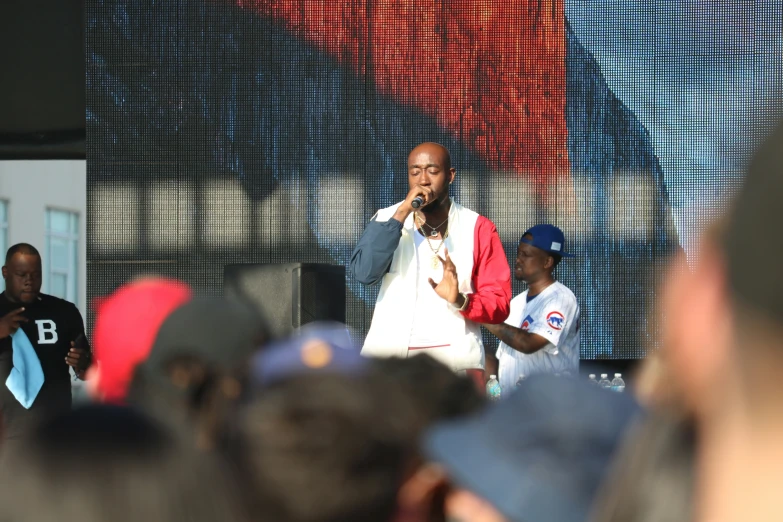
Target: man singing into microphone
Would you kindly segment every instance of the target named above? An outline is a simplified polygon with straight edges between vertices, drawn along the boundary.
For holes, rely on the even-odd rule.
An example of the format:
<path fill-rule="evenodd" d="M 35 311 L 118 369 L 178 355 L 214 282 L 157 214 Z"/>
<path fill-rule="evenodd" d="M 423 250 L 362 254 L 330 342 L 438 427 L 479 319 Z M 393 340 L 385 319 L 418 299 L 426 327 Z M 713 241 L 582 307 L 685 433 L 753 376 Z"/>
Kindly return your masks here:
<path fill-rule="evenodd" d="M 405 357 L 426 352 L 457 372 L 466 374 L 482 387 L 484 383 L 484 349 L 480 333 L 480 323 L 500 324 L 508 317 L 511 292 L 510 269 L 496 228 L 490 220 L 454 202 L 449 196 L 449 186 L 455 178 L 448 149 L 436 143 L 421 143 L 408 155 L 408 178 L 410 190 L 404 201 L 378 211 L 366 228 L 351 257 L 350 271 L 357 280 L 368 285 L 382 282 L 371 325 L 362 351 L 364 355 L 376 357 Z"/>

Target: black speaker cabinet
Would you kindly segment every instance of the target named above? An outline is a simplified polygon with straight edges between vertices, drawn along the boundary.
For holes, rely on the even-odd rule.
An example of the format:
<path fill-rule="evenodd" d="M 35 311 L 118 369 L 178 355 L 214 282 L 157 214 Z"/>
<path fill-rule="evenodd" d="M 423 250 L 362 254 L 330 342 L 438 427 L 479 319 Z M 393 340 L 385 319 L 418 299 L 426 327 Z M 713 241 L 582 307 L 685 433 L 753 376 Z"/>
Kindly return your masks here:
<path fill-rule="evenodd" d="M 346 323 L 346 288 L 345 267 L 325 264 L 303 263 L 288 263 L 286 264 L 245 264 L 225 265 L 224 270 L 224 295 L 228 298 L 241 298 L 253 304 L 264 314 L 274 336 L 282 336 L 290 334 L 295 328 L 314 321 L 337 321 Z"/>

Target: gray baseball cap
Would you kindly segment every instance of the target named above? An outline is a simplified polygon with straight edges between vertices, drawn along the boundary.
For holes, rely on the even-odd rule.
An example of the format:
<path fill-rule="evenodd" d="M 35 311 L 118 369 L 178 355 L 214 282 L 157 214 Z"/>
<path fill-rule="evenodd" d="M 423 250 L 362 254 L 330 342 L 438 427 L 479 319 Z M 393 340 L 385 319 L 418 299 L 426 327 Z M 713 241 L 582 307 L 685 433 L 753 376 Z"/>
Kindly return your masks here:
<path fill-rule="evenodd" d="M 424 452 L 429 458 L 444 465 L 455 483 L 481 496 L 512 522 L 581 522 L 586 520 L 595 495 L 607 471 L 611 459 L 627 427 L 641 413 L 641 409 L 630 394 L 620 394 L 598 388 L 582 380 L 541 375 L 528 378 L 508 397 L 489 407 L 479 416 L 438 425 L 427 434 L 424 441 Z"/>

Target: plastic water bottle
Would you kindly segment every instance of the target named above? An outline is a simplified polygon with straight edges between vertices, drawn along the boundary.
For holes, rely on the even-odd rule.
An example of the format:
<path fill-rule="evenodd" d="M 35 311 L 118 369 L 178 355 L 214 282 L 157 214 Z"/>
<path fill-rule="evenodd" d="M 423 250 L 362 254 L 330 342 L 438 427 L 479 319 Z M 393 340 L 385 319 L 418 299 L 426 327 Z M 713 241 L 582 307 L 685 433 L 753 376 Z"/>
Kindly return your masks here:
<path fill-rule="evenodd" d="M 625 387 L 625 383 L 622 378 L 620 373 L 615 373 L 614 378 L 611 382 L 611 390 L 620 393 L 624 392 Z"/>
<path fill-rule="evenodd" d="M 515 387 L 519 387 L 525 379 L 525 375 L 524 374 L 520 374 L 515 384 Z"/>
<path fill-rule="evenodd" d="M 492 401 L 498 401 L 501 397 L 501 388 L 496 375 L 491 375 L 490 379 L 487 383 L 486 388 L 487 397 Z"/>
<path fill-rule="evenodd" d="M 590 384 L 597 386 L 599 384 L 596 378 L 596 375 L 594 374 L 589 374 L 589 380 Z"/>
<path fill-rule="evenodd" d="M 603 373 L 602 372 L 600 381 L 598 383 L 600 387 L 605 389 L 609 389 L 611 388 L 611 384 L 609 380 L 608 379 L 608 374 Z"/>

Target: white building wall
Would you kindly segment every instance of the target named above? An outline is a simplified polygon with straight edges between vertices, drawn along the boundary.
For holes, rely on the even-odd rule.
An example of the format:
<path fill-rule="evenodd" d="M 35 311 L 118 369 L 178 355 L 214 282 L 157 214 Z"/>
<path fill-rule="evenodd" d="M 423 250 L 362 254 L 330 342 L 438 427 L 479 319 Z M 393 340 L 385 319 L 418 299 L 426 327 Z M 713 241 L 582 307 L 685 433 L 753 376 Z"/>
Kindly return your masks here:
<path fill-rule="evenodd" d="M 78 213 L 79 218 L 78 275 L 78 307 L 85 318 L 87 308 L 86 295 L 86 160 L 49 160 L 43 161 L 15 160 L 13 161 L 0 161 L 0 199 L 8 201 L 8 245 L 24 242 L 32 244 L 45 256 L 46 210 L 51 208 Z M 5 252 L 2 252 L 2 261 L 4 262 Z"/>

